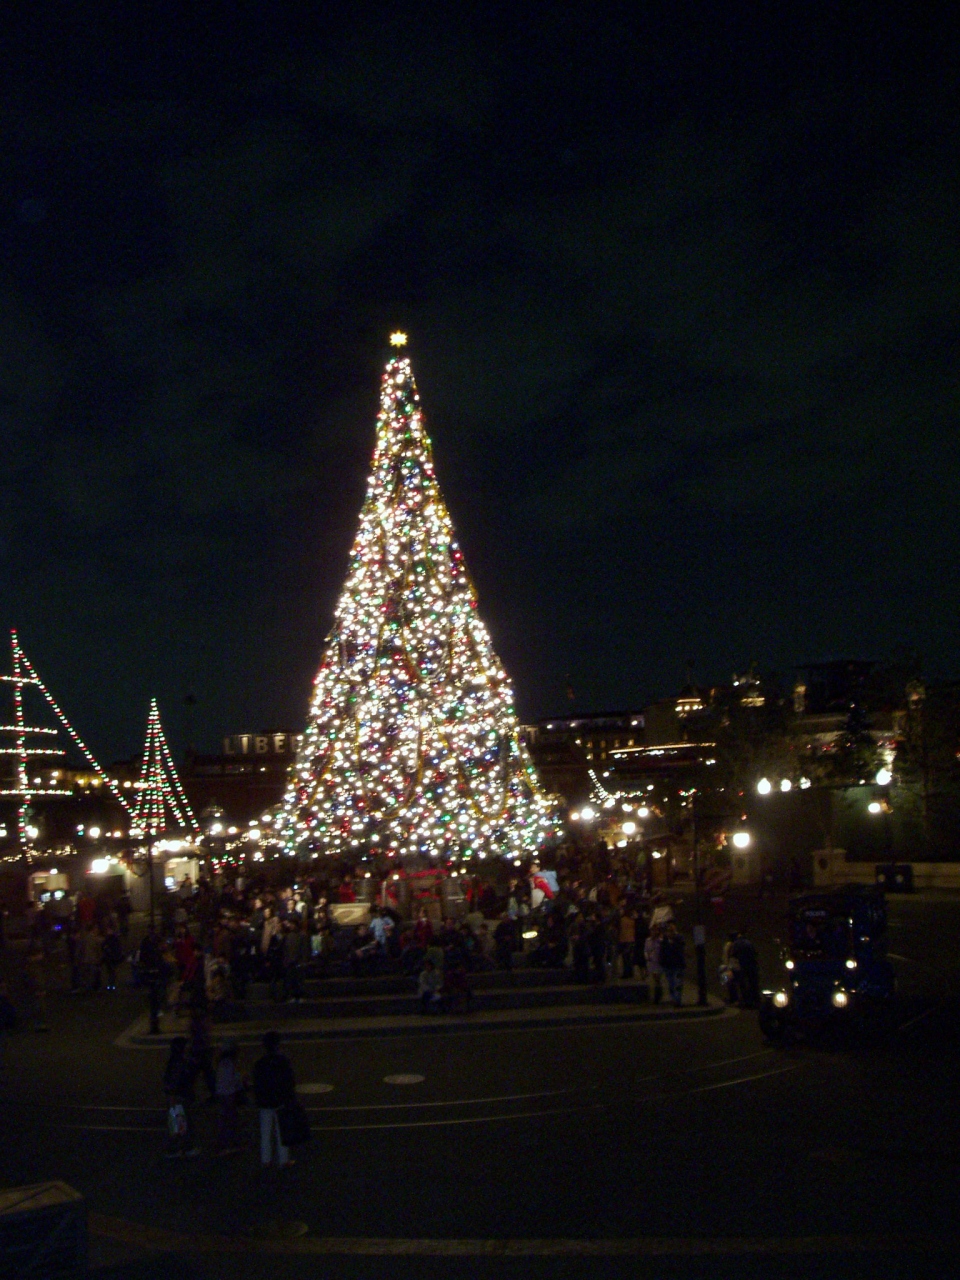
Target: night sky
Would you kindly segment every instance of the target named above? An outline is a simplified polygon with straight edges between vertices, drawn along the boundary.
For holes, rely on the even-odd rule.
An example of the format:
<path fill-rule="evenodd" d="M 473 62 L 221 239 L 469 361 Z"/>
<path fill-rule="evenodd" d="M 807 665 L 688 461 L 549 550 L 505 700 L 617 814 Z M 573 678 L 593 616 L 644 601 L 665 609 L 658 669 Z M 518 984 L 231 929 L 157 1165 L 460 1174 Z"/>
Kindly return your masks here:
<path fill-rule="evenodd" d="M 958 35 L 921 10 L 884 18 L 878 5 L 364 5 L 324 6 L 128 6 L 39 4 L 6 39 L 0 122 L 0 522 L 0 624 L 19 627 L 24 647 L 82 733 L 105 760 L 137 751 L 154 693 L 175 745 L 263 727 L 300 728 L 362 502 L 388 331 L 407 329 L 440 479 L 497 648 L 515 682 L 521 717 L 638 706 L 683 684 L 689 659 L 699 681 L 837 656 L 885 658 L 910 645 L 931 674 L 957 674 L 958 422 L 960 415 L 960 153 L 956 107 Z"/>

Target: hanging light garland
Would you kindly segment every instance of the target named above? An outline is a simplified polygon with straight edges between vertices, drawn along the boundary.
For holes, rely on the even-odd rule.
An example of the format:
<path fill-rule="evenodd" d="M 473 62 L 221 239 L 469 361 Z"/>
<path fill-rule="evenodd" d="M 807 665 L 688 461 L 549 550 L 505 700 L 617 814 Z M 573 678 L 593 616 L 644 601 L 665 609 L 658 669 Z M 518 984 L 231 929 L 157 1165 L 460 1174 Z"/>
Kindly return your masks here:
<path fill-rule="evenodd" d="M 449 857 L 533 853 L 552 831 L 552 814 L 519 731 L 513 692 L 477 610 L 477 598 L 439 488 L 409 359 L 397 350 L 383 373 L 375 452 L 349 569 L 314 684 L 307 724 L 278 825 L 287 852 L 341 853 L 362 848 L 393 856 L 411 853 Z M 390 342 L 402 348 L 407 336 L 395 332 Z"/>

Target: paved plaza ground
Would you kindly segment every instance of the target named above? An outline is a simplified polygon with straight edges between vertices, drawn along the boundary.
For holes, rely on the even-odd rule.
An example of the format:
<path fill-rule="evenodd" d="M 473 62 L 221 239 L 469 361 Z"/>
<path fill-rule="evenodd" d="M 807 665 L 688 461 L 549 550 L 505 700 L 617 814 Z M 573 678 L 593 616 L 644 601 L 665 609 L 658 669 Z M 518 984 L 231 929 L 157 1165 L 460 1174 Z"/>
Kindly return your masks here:
<path fill-rule="evenodd" d="M 891 942 L 900 980 L 897 1028 L 885 1039 L 856 1046 L 809 1044 L 773 1050 L 760 1037 L 755 1014 L 725 1011 L 700 1018 L 664 1013 L 548 1026 L 463 1024 L 440 1034 L 335 1035 L 288 1046 L 313 1124 L 313 1141 L 284 1172 L 259 1170 L 250 1115 L 247 1151 L 224 1159 L 212 1154 L 213 1111 L 200 1105 L 203 1153 L 193 1161 L 164 1161 L 163 1050 L 131 1045 L 128 1033 L 144 1010 L 139 992 L 49 997 L 50 1031 L 9 1036 L 0 1070 L 0 1185 L 62 1179 L 84 1194 L 89 1205 L 94 1274 L 119 1279 L 277 1276 L 374 1277 L 703 1276 L 904 1276 L 952 1274 L 960 1257 L 957 1182 L 960 1146 L 955 1138 L 959 899 L 919 896 L 890 900 Z M 784 900 L 731 899 L 710 933 L 711 979 L 723 927 L 748 924 L 770 968 Z M 257 1050 L 242 1049 L 247 1069 Z"/>

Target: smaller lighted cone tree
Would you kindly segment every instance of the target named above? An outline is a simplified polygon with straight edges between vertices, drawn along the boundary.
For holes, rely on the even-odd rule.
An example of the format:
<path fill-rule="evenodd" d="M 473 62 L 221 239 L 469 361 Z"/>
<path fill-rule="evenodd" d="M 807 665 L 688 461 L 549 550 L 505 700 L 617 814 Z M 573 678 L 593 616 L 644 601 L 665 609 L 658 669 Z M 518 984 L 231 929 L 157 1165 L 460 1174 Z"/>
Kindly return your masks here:
<path fill-rule="evenodd" d="M 155 837 L 172 831 L 191 836 L 199 835 L 199 826 L 180 782 L 161 724 L 157 701 L 153 698 L 150 708 L 145 746 L 135 807 L 131 824 L 131 835 L 135 837 Z"/>
<path fill-rule="evenodd" d="M 348 573 L 315 682 L 306 729 L 279 823 L 287 851 L 341 853 L 361 848 L 379 849 L 390 855 L 469 856 L 533 854 L 552 830 L 551 811 L 518 730 L 512 689 L 477 611 L 477 600 L 438 485 L 409 359 L 398 352 L 387 364 L 383 377 L 374 458 Z"/>

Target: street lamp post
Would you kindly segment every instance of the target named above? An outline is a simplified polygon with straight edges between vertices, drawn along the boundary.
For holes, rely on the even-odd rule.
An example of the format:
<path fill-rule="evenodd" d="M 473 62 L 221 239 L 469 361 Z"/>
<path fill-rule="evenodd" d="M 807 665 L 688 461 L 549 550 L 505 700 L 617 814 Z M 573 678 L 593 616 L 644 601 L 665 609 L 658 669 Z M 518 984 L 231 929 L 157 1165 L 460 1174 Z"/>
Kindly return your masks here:
<path fill-rule="evenodd" d="M 148 855 L 150 942 L 146 975 L 148 988 L 149 1012 L 149 1034 L 156 1035 L 160 1033 L 159 1018 L 159 1005 L 160 965 L 161 961 L 155 928 L 154 844 L 155 832 L 148 832 Z"/>
<path fill-rule="evenodd" d="M 149 886 L 149 904 L 150 930 L 152 934 L 155 929 L 155 897 L 154 874 L 154 842 L 153 835 L 151 832 L 148 837 L 148 864 Z"/>
<path fill-rule="evenodd" d="M 693 866 L 695 902 L 694 946 L 695 952 L 698 994 L 697 1001 L 699 1006 L 707 1006 L 705 939 L 705 930 L 702 914 L 701 883 L 698 824 L 697 819 L 697 799 L 698 793 L 695 788 L 691 796 L 691 809 L 693 825 Z"/>

